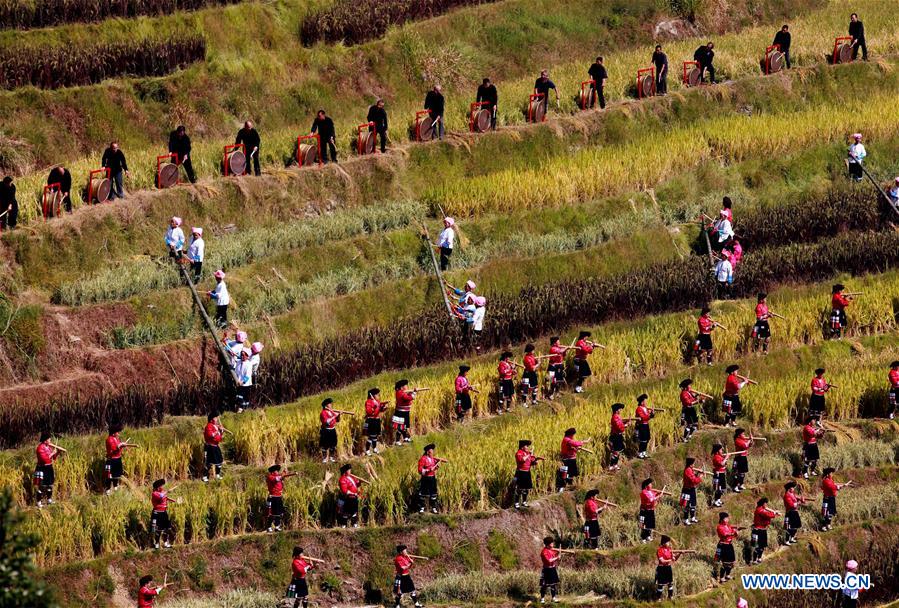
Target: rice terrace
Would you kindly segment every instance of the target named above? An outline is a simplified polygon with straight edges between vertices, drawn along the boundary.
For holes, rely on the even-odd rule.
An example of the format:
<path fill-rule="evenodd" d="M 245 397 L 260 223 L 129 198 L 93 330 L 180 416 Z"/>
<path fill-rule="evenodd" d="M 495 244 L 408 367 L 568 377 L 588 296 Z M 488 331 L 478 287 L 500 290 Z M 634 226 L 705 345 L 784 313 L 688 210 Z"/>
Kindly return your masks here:
<path fill-rule="evenodd" d="M 191 608 L 661 606 L 704 608 L 840 608 L 899 606 L 899 32 L 899 3 L 880 0 L 1 0 L 0 16 L 0 608 Z"/>

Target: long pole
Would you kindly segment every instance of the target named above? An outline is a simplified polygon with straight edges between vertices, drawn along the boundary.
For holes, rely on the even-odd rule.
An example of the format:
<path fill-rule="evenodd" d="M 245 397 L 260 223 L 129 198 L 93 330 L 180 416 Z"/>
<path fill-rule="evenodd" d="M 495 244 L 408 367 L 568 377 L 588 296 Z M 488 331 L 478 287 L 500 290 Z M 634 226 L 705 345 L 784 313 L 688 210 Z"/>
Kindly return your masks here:
<path fill-rule="evenodd" d="M 870 174 L 863 164 L 860 163 L 860 167 L 865 175 L 877 189 L 894 212 L 899 216 L 899 210 L 889 197 L 887 193 L 883 189 L 880 185 L 878 181 Z"/>
<path fill-rule="evenodd" d="M 702 216 L 700 216 L 699 222 L 700 230 L 704 237 L 705 242 L 707 246 L 707 250 L 710 264 L 714 264 L 714 256 L 708 232 L 705 227 L 702 220 Z"/>
<path fill-rule="evenodd" d="M 432 245 L 427 227 L 422 222 L 422 227 L 423 233 L 422 238 L 425 242 L 430 255 L 435 272 L 438 279 L 439 288 L 449 315 L 453 317 L 453 311 L 452 306 L 446 293 L 445 283 L 438 263 L 434 251 L 434 246 Z"/>
<path fill-rule="evenodd" d="M 214 324 L 208 315 L 192 280 L 184 264 L 177 262 L 176 263 L 183 278 L 186 282 L 191 292 L 195 303 L 205 324 L 207 329 L 211 335 L 223 367 L 228 370 L 236 386 L 239 385 L 239 379 L 235 371 L 230 365 L 229 358 L 224 349 L 218 335 Z"/>

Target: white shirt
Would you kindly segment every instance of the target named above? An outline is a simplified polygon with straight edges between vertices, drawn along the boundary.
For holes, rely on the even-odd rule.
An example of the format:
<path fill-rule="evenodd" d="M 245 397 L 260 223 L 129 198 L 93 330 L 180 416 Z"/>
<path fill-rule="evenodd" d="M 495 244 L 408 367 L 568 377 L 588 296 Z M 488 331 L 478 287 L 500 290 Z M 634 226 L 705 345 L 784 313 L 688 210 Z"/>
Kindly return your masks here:
<path fill-rule="evenodd" d="M 216 282 L 218 283 L 212 293 L 212 297 L 216 300 L 218 306 L 225 306 L 230 304 L 230 297 L 224 280 Z"/>
<path fill-rule="evenodd" d="M 172 228 L 170 225 L 165 235 L 165 241 L 167 246 L 172 247 L 177 250 L 183 249 L 185 239 L 183 231 L 180 227 Z"/>
<path fill-rule="evenodd" d="M 253 371 L 251 359 L 243 360 L 242 359 L 237 361 L 235 369 L 240 386 L 252 386 L 253 382 Z"/>
<path fill-rule="evenodd" d="M 899 185 L 894 185 L 888 192 L 889 197 L 894 203 L 899 201 Z"/>
<path fill-rule="evenodd" d="M 473 326 L 474 331 L 481 331 L 483 327 L 483 324 L 486 312 L 486 307 L 481 306 L 476 308 L 472 318 Z"/>
<path fill-rule="evenodd" d="M 252 375 L 255 379 L 261 360 L 259 353 L 251 355 L 250 359 Z"/>
<path fill-rule="evenodd" d="M 447 227 L 441 232 L 439 236 L 437 245 L 442 248 L 453 249 L 455 233 L 452 227 Z"/>
<path fill-rule="evenodd" d="M 730 221 L 726 219 L 722 219 L 719 223 L 717 228 L 719 233 L 719 242 L 725 242 L 731 238 L 733 238 L 735 234 L 732 227 Z"/>
<path fill-rule="evenodd" d="M 187 252 L 187 257 L 193 262 L 203 262 L 205 251 L 205 242 L 201 237 L 192 240 Z"/>
<path fill-rule="evenodd" d="M 842 589 L 842 594 L 850 599 L 858 599 L 859 595 L 859 588 L 847 588 Z M 847 571 L 844 575 L 843 579 L 845 585 L 846 576 L 850 573 Z"/>
<path fill-rule="evenodd" d="M 715 270 L 716 280 L 721 283 L 732 281 L 733 273 L 732 263 L 726 259 L 722 259 L 716 264 Z"/>
<path fill-rule="evenodd" d="M 864 145 L 860 143 L 855 143 L 849 146 L 849 162 L 854 163 L 862 161 L 866 156 L 866 151 Z"/>

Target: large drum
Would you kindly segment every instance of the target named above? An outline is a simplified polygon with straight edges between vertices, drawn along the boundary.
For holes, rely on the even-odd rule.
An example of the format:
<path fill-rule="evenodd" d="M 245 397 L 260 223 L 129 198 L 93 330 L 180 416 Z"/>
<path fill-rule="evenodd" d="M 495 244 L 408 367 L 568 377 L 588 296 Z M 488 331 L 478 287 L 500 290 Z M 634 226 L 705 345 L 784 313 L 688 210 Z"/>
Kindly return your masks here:
<path fill-rule="evenodd" d="M 654 84 L 655 86 L 654 78 L 652 73 L 646 72 L 637 77 L 637 82 L 638 98 L 646 97 L 654 95 Z"/>
<path fill-rule="evenodd" d="M 161 189 L 169 188 L 177 184 L 179 179 L 179 168 L 177 164 L 170 162 L 159 165 L 157 180 L 157 187 Z"/>
<path fill-rule="evenodd" d="M 102 203 L 108 201 L 111 196 L 111 189 L 112 184 L 110 179 L 102 176 L 94 176 L 91 180 L 89 187 L 89 191 L 91 195 L 91 204 L 96 203 Z"/>
<path fill-rule="evenodd" d="M 416 118 L 415 130 L 416 136 L 418 141 L 423 141 L 432 140 L 434 133 L 434 128 L 433 121 L 428 114 L 422 114 Z"/>
<path fill-rule="evenodd" d="M 578 96 L 578 104 L 581 110 L 585 110 L 589 108 L 592 89 L 590 85 L 584 85 L 581 89 Z"/>
<path fill-rule="evenodd" d="M 360 155 L 368 155 L 375 152 L 377 140 L 377 133 L 363 129 L 358 133 L 357 140 L 357 150 Z"/>
<path fill-rule="evenodd" d="M 227 153 L 224 160 L 225 161 L 227 170 L 225 172 L 226 175 L 235 175 L 237 176 L 245 174 L 247 165 L 247 159 L 245 153 L 239 149 L 234 149 Z"/>
<path fill-rule="evenodd" d="M 62 215 L 62 203 L 64 196 L 60 190 L 54 189 L 45 189 L 42 198 L 42 212 L 44 217 L 47 218 L 58 217 Z"/>
<path fill-rule="evenodd" d="M 298 152 L 298 164 L 301 166 L 312 165 L 319 162 L 319 158 L 318 145 L 314 143 L 304 143 L 299 145 Z"/>
<path fill-rule="evenodd" d="M 851 42 L 843 42 L 838 46 L 834 55 L 835 63 L 848 63 L 852 61 L 852 48 Z"/>
<path fill-rule="evenodd" d="M 690 87 L 698 86 L 701 82 L 701 78 L 702 72 L 700 67 L 696 65 L 692 65 L 687 71 L 685 79 L 685 84 Z"/>
<path fill-rule="evenodd" d="M 528 112 L 528 121 L 534 123 L 541 122 L 545 120 L 547 108 L 547 103 L 545 95 L 544 97 L 533 98 L 529 101 Z"/>
<path fill-rule="evenodd" d="M 784 53 L 774 48 L 768 55 L 768 61 L 767 70 L 769 74 L 777 73 L 785 67 L 785 57 Z"/>
<path fill-rule="evenodd" d="M 472 112 L 471 123 L 473 132 L 482 133 L 486 132 L 491 129 L 492 119 L 492 112 L 489 108 L 481 107 L 476 109 Z"/>

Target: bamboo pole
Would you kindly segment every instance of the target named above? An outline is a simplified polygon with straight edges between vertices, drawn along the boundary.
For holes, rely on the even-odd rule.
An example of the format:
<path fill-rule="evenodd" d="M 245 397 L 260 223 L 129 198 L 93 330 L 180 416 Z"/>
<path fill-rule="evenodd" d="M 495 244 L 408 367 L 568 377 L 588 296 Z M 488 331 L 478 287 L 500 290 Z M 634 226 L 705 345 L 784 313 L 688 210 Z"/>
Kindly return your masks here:
<path fill-rule="evenodd" d="M 428 251 L 438 280 L 439 288 L 449 315 L 453 316 L 453 309 L 446 292 L 445 282 L 434 252 L 434 247 L 430 239 L 429 233 L 426 226 L 422 223 L 421 225 L 423 233 L 421 238 L 426 242 Z"/>

